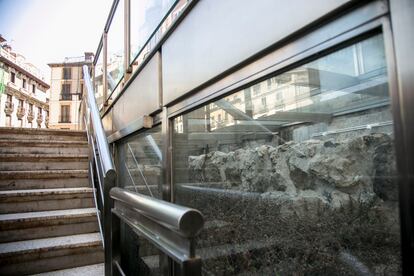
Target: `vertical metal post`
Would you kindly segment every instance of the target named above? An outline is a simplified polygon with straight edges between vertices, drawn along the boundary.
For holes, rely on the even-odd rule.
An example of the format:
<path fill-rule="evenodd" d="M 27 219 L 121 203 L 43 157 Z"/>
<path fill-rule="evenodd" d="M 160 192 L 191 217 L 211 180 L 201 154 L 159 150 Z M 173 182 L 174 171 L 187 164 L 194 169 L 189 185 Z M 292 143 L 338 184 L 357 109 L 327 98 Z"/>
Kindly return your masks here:
<path fill-rule="evenodd" d="M 105 275 L 113 275 L 114 267 L 113 267 L 115 254 L 116 253 L 112 250 L 117 247 L 116 238 L 118 234 L 119 222 L 117 227 L 117 221 L 113 219 L 115 217 L 112 213 L 113 204 L 113 200 L 110 196 L 110 190 L 115 186 L 116 176 L 115 171 L 111 171 L 104 176 L 104 188 L 103 186 L 104 194 L 104 208 L 103 212 L 104 218 L 104 227 L 105 261 Z"/>
<path fill-rule="evenodd" d="M 161 183 L 161 187 L 159 187 L 163 200 L 170 202 L 172 202 L 172 165 L 172 155 L 171 134 L 170 121 L 168 117 L 168 108 L 164 106 L 162 114 L 162 126 L 163 148 L 163 157 L 162 161 L 163 171 L 163 177 Z M 159 259 L 161 274 L 165 276 L 172 275 L 173 267 L 173 261 L 168 256 L 164 254 L 160 254 L 160 261 Z"/>
<path fill-rule="evenodd" d="M 111 255 L 112 259 L 110 259 L 111 264 L 111 274 L 107 274 L 106 271 L 106 255 L 105 258 L 105 275 L 121 275 L 115 265 L 115 261 L 116 262 L 120 265 L 121 265 L 120 254 L 120 219 L 115 215 L 111 213 L 111 239 L 112 237 L 111 243 L 111 247 L 112 253 Z"/>
<path fill-rule="evenodd" d="M 129 67 L 130 63 L 130 0 L 124 0 L 124 76 L 126 81 L 128 78 L 127 76 L 130 71 Z"/>
<path fill-rule="evenodd" d="M 103 53 L 102 51 L 103 57 L 102 55 L 103 61 L 103 96 L 104 106 L 105 108 L 108 104 L 107 97 L 108 84 L 107 75 L 108 74 L 107 69 L 107 52 L 108 48 L 107 41 L 107 32 L 104 31 L 103 36 Z"/>
<path fill-rule="evenodd" d="M 414 275 L 414 265 L 412 261 L 412 257 L 414 253 L 414 169 L 413 165 L 414 161 L 414 130 L 413 126 L 414 122 L 414 68 L 410 58 L 414 44 L 414 34 L 411 29 L 414 23 L 414 2 L 411 0 L 390 0 L 391 24 L 387 22 L 384 25 L 384 40 L 386 44 L 386 55 L 391 68 L 389 75 L 394 117 L 395 145 L 397 153 L 397 166 L 400 174 L 399 185 L 399 196 L 400 210 L 402 265 L 403 275 Z"/>
<path fill-rule="evenodd" d="M 171 157 L 172 151 L 170 127 L 170 123 L 168 118 L 167 107 L 164 106 L 162 116 L 162 126 L 163 148 L 163 158 L 162 162 L 163 168 L 163 180 L 160 187 L 163 200 L 170 202 L 172 201 L 172 168 Z"/>

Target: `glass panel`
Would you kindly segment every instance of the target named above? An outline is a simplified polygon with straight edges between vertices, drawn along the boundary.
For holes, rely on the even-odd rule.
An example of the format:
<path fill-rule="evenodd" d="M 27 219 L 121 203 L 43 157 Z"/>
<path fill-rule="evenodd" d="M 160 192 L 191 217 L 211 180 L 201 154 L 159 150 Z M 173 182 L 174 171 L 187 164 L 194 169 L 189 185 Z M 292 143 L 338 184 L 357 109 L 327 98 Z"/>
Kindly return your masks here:
<path fill-rule="evenodd" d="M 192 0 L 164 0 L 160 1 L 148 0 L 136 0 L 131 2 L 131 59 L 133 72 L 137 69 L 148 56 L 164 35 L 190 2 Z M 174 7 L 170 13 L 164 19 L 164 17 L 167 13 L 174 5 Z M 160 27 L 156 31 L 156 28 L 162 20 L 163 18 L 164 20 Z"/>
<path fill-rule="evenodd" d="M 176 203 L 202 210 L 206 221 L 204 232 L 200 235 L 197 252 L 203 259 L 203 274 L 208 275 L 353 275 L 357 274 L 396 275 L 401 274 L 398 207 L 393 128 L 382 34 L 365 40 L 278 75 L 178 117 L 173 121 L 174 176 Z"/>
<path fill-rule="evenodd" d="M 118 159 L 119 185 L 124 188 L 129 190 L 157 198 L 161 198 L 160 188 L 162 176 L 162 155 L 161 125 L 160 125 L 127 138 L 118 145 Z M 122 265 L 127 275 L 151 275 L 159 270 L 159 253 L 158 249 L 145 239 L 136 235 L 128 226 L 122 223 L 121 233 L 122 261 Z"/>
<path fill-rule="evenodd" d="M 123 76 L 124 72 L 123 64 L 124 60 L 124 1 L 119 1 L 119 3 L 116 10 L 108 32 L 107 38 L 108 56 L 107 64 L 108 80 L 108 95 L 110 95 L 110 92 L 114 90 L 116 86 Z"/>
<path fill-rule="evenodd" d="M 132 191 L 133 191 L 158 198 L 162 198 L 159 192 L 159 185 L 161 184 L 162 170 L 162 158 L 161 129 L 160 125 L 149 130 L 132 136 L 128 138 L 120 144 L 119 149 L 120 162 L 119 167 L 120 186 Z"/>
<path fill-rule="evenodd" d="M 99 109 L 102 107 L 104 99 L 103 98 L 103 56 L 102 51 L 101 51 L 97 60 L 97 62 L 94 69 L 94 80 L 95 92 L 95 96 Z"/>
<path fill-rule="evenodd" d="M 133 60 L 145 44 L 149 38 L 173 4 L 174 4 L 175 0 L 164 0 L 160 1 L 148 0 L 132 0 L 131 3 L 131 60 Z"/>

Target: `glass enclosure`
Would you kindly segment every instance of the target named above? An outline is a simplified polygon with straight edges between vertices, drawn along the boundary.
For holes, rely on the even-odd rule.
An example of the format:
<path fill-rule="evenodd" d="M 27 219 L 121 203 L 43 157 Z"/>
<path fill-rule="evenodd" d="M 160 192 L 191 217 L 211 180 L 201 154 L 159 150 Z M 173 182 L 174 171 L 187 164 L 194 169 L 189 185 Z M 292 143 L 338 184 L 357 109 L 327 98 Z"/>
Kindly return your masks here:
<path fill-rule="evenodd" d="M 379 34 L 319 57 L 315 60 L 279 74 L 173 119 L 173 173 L 176 203 L 198 209 L 205 215 L 206 226 L 199 238 L 197 252 L 202 258 L 204 275 L 323 275 L 354 274 L 400 275 L 400 243 L 398 213 L 398 190 L 396 176 L 393 128 L 384 49 L 383 36 Z"/>

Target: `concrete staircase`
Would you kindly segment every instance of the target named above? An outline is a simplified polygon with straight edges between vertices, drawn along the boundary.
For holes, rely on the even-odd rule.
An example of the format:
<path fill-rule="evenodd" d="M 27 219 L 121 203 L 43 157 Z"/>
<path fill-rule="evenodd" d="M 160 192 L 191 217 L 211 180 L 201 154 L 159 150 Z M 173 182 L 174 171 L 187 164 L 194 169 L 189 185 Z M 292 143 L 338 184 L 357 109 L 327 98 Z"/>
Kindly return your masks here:
<path fill-rule="evenodd" d="M 88 180 L 88 146 L 85 132 L 75 131 L 28 129 L 0 128 L 0 275 L 24 275 L 47 272 L 60 275 L 103 275 L 103 254 L 102 243 L 98 227 L 93 197 L 93 192 Z"/>

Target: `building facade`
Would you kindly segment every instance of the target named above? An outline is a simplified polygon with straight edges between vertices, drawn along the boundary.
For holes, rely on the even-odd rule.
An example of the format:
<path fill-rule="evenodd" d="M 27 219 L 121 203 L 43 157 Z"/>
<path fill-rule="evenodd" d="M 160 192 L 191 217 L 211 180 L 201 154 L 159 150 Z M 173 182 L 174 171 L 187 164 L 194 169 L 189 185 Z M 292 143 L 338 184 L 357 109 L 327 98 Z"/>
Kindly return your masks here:
<path fill-rule="evenodd" d="M 79 107 L 81 102 L 84 89 L 84 85 L 82 67 L 84 65 L 91 66 L 93 58 L 93 54 L 89 53 L 85 53 L 84 57 L 75 57 L 65 58 L 65 62 L 53 63 L 48 64 L 51 69 L 50 109 L 50 128 L 59 129 L 67 129 L 74 130 L 79 129 L 80 125 L 79 116 Z"/>
<path fill-rule="evenodd" d="M 32 64 L 27 62 L 22 55 L 13 51 L 10 45 L 8 45 L 6 40 L 0 36 L 0 127 L 7 127 L 38 128 L 48 128 L 49 114 L 49 100 L 47 91 L 50 87 L 45 81 L 39 70 Z"/>

